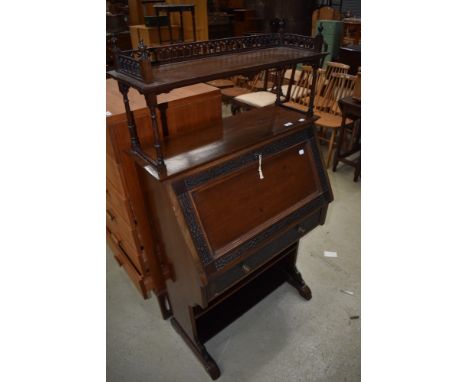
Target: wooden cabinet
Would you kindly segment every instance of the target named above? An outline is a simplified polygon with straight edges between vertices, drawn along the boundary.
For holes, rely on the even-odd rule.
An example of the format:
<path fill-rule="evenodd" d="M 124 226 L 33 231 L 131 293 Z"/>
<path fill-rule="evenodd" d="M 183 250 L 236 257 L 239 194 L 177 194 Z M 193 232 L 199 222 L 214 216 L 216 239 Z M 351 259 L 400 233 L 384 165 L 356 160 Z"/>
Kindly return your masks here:
<path fill-rule="evenodd" d="M 137 48 L 139 40 L 143 40 L 146 45 L 150 45 L 159 44 L 161 40 L 164 42 L 170 40 L 169 29 L 166 25 L 161 27 L 161 37 L 160 39 L 158 27 L 149 27 L 145 25 L 144 14 L 151 15 L 155 15 L 152 3 L 146 5 L 145 12 L 143 12 L 143 6 L 140 0 L 129 0 L 130 26 L 131 39 L 133 48 Z M 188 3 L 195 5 L 195 19 L 197 40 L 208 40 L 208 23 L 207 2 L 203 0 L 193 0 Z M 184 26 L 184 39 L 189 41 L 193 39 L 193 34 L 192 21 L 190 13 L 182 14 Z M 173 36 L 178 37 L 180 32 L 180 18 L 178 14 L 173 14 L 170 21 L 172 26 L 172 30 Z M 166 4 L 183 4 L 188 2 L 185 0 L 167 0 Z"/>
<path fill-rule="evenodd" d="M 130 148 L 130 139 L 121 95 L 115 80 L 107 79 L 107 110 L 108 114 L 106 122 L 106 163 L 107 171 L 106 194 L 106 224 L 108 241 L 119 264 L 123 265 L 130 278 L 144 298 L 148 298 L 152 289 L 163 299 L 166 290 L 165 279 L 169 276 L 170 268 L 157 240 L 150 235 L 147 218 L 135 165 L 129 154 Z M 176 136 L 191 131 L 196 127 L 219 123 L 221 119 L 221 97 L 219 89 L 203 84 L 198 84 L 178 89 L 159 96 L 160 106 L 158 113 L 162 134 Z M 150 116 L 143 96 L 135 92 L 130 92 L 130 103 L 136 107 L 133 114 L 139 130 L 142 143 L 151 143 L 152 135 Z"/>
<path fill-rule="evenodd" d="M 317 28 L 323 27 L 323 32 L 322 30 L 324 40 L 327 45 L 329 54 L 325 59 L 325 62 L 337 60 L 338 55 L 341 44 L 343 33 L 343 21 L 327 20 L 318 20 L 317 24 Z"/>
<path fill-rule="evenodd" d="M 279 85 L 275 105 L 256 109 L 220 120 L 214 118 L 212 108 L 220 109 L 220 97 L 217 106 L 199 105 L 192 101 L 177 108 L 161 105 L 163 94 L 173 89 L 199 82 L 273 69 L 281 72 L 300 63 L 312 64 L 315 74 L 325 54 L 321 53 L 323 40 L 320 35 L 315 38 L 282 33 L 216 40 L 166 47 L 143 48 L 140 52 L 127 52 L 117 56 L 118 70 L 108 73 L 118 81 L 125 103 L 132 94 L 131 86 L 144 95 L 151 117 L 140 121 L 138 113 L 127 107 L 127 150 L 131 149 L 124 176 L 131 177 L 135 195 L 135 204 L 146 222 L 143 226 L 137 213 L 136 233 L 132 226 L 121 239 L 122 245 L 138 238 L 148 261 L 135 266 L 134 271 L 152 269 L 151 259 L 156 259 L 165 289 L 160 300 L 163 317 L 171 317 L 171 323 L 214 380 L 220 376 L 220 371 L 203 344 L 210 338 L 282 283 L 289 282 L 305 300 L 310 300 L 312 295 L 296 266 L 299 239 L 325 220 L 328 205 L 333 198 L 317 141 L 313 112 L 314 88 L 310 89 L 310 105 L 305 114 L 282 105 Z M 110 219 L 108 225 L 112 230 L 118 219 Z M 108 149 L 108 153 L 119 151 L 114 147 Z M 117 182 L 111 174 L 110 183 Z M 120 209 L 125 214 L 126 208 L 123 204 Z"/>

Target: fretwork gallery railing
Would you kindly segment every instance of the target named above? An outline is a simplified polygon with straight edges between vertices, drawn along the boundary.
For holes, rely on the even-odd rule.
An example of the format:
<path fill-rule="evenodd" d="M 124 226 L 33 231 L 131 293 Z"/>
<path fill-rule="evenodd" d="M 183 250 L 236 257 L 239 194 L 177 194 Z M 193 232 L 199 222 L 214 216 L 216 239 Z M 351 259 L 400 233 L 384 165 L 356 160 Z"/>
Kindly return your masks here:
<path fill-rule="evenodd" d="M 117 71 L 142 80 L 146 82 L 152 82 L 151 66 L 160 65 L 203 58 L 213 56 L 282 46 L 286 46 L 311 50 L 317 52 L 321 52 L 323 43 L 323 39 L 321 35 L 314 37 L 310 37 L 293 34 L 279 33 L 274 34 L 261 34 L 249 36 L 229 38 L 189 43 L 183 43 L 150 48 L 145 47 L 141 41 L 138 50 L 117 52 Z"/>

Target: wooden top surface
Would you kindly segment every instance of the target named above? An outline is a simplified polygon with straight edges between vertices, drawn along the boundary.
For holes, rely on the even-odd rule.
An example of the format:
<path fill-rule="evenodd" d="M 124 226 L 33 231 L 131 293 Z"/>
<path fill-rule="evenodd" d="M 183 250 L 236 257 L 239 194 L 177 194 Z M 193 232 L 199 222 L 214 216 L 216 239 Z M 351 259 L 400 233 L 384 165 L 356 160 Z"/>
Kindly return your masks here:
<path fill-rule="evenodd" d="M 197 132 L 173 138 L 166 138 L 162 144 L 166 166 L 166 174 L 160 176 L 161 180 L 216 159 L 250 147 L 256 144 L 266 143 L 267 140 L 311 123 L 313 119 L 308 119 L 304 114 L 284 107 L 268 106 L 223 119 L 221 123 L 215 126 L 199 130 Z M 151 146 L 142 147 L 149 156 L 155 159 L 155 151 Z M 293 124 L 289 126 L 283 126 L 289 122 Z"/>
<path fill-rule="evenodd" d="M 290 61 L 295 61 L 317 55 L 316 53 L 306 50 L 284 47 L 276 47 L 245 52 L 215 56 L 194 60 L 157 66 L 153 68 L 153 75 L 157 84 L 162 85 L 171 84 L 175 86 L 196 77 L 206 78 L 211 76 L 214 80 L 227 71 L 234 73 L 244 72 L 243 71 L 263 67 Z"/>
<path fill-rule="evenodd" d="M 319 53 L 312 50 L 285 46 L 261 49 L 218 55 L 196 59 L 153 66 L 152 71 L 154 81 L 148 84 L 117 71 L 108 72 L 112 77 L 127 83 L 145 93 L 162 93 L 178 87 L 187 86 L 199 82 L 205 82 L 216 79 L 229 77 L 238 74 L 254 73 L 266 69 L 297 63 L 306 63 L 319 60 L 328 53 Z"/>
<path fill-rule="evenodd" d="M 218 88 L 202 83 L 198 83 L 193 85 L 175 89 L 167 93 L 161 94 L 157 96 L 158 104 L 165 103 L 181 99 L 200 95 L 211 92 L 219 92 Z M 106 110 L 114 115 L 123 114 L 125 113 L 125 109 L 122 95 L 119 90 L 117 81 L 111 78 L 106 80 Z M 147 107 L 144 96 L 134 89 L 130 87 L 129 94 L 129 99 L 132 111 L 139 110 Z"/>

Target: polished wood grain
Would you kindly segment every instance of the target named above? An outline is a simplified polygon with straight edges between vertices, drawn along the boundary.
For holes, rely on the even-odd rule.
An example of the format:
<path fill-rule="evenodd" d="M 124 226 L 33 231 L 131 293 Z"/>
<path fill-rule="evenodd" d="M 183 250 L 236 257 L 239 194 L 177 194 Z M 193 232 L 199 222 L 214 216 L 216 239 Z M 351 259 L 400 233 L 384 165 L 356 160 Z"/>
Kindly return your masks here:
<path fill-rule="evenodd" d="M 173 325 L 213 378 L 219 375 L 217 366 L 202 343 L 214 333 L 216 326 L 206 326 L 207 315 L 218 314 L 218 307 L 237 296 L 264 273 L 284 274 L 280 282 L 288 281 L 304 299 L 311 299 L 311 292 L 296 267 L 295 253 L 285 251 L 292 246 L 297 249 L 298 240 L 324 221 L 327 205 L 333 199 L 313 130 L 312 119 L 306 119 L 303 114 L 280 106 L 274 106 L 227 118 L 222 123 L 196 133 L 164 140 L 168 173 L 164 175 L 153 171 L 144 160 L 135 155 L 145 203 L 151 220 L 149 227 L 159 227 L 158 231 L 153 230 L 154 240 L 159 237 L 175 273 L 166 282 L 171 308 Z M 257 149 L 268 154 L 262 162 L 262 180 L 258 171 L 259 161 L 244 162 L 245 155 L 254 155 Z M 211 142 L 193 149 L 194 144 L 210 137 Z M 200 237 L 207 242 L 209 252 L 202 252 Z M 294 121 L 293 126 L 284 126 L 289 121 Z M 190 205 L 184 204 L 183 198 L 189 201 Z M 187 215 L 192 207 L 193 215 Z"/>
<path fill-rule="evenodd" d="M 192 193 L 192 197 L 205 232 L 216 257 L 221 256 L 234 247 L 240 241 L 244 241 L 261 231 L 287 214 L 292 206 L 296 207 L 310 196 L 315 194 L 319 187 L 315 172 L 307 153 L 307 145 L 300 144 L 270 158 L 264 158 L 261 165 L 263 178 L 261 179 L 257 170 L 260 165 L 256 163 L 248 166 L 226 179 L 215 181 Z"/>
<path fill-rule="evenodd" d="M 300 112 L 280 107 L 270 106 L 225 118 L 217 124 L 199 131 L 172 139 L 168 139 L 163 142 L 163 148 L 166 159 L 166 172 L 161 175 L 161 179 L 168 178 L 186 170 L 210 161 L 236 152 L 252 142 L 265 142 L 300 126 L 310 122 L 310 120 Z M 149 147 L 144 147 L 149 154 L 155 157 L 155 152 Z M 292 126 L 285 126 L 286 123 L 292 123 Z"/>

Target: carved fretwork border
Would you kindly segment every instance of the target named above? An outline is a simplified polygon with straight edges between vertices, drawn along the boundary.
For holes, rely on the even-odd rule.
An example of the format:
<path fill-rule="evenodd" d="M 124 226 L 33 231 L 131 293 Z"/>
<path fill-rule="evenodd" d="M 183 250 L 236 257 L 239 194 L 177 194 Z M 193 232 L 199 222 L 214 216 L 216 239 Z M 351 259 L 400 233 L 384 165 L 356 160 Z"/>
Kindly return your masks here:
<path fill-rule="evenodd" d="M 324 193 L 320 196 L 266 229 L 236 248 L 217 259 L 214 259 L 201 225 L 196 215 L 194 206 L 188 193 L 198 186 L 218 177 L 229 173 L 257 161 L 259 152 L 265 158 L 301 142 L 309 140 L 315 162 L 321 164 L 321 158 L 312 128 L 306 128 L 271 143 L 226 162 L 218 166 L 213 167 L 175 183 L 173 188 L 177 196 L 195 247 L 204 266 L 214 262 L 214 266 L 218 270 L 237 258 L 247 251 L 253 249 L 295 221 L 302 218 L 321 207 L 331 202 L 332 198 L 328 182 L 323 165 L 319 165 L 318 176 Z"/>
<path fill-rule="evenodd" d="M 213 56 L 246 51 L 263 49 L 281 46 L 286 46 L 311 50 L 317 52 L 321 52 L 322 48 L 322 38 L 311 37 L 285 33 L 283 34 L 277 33 L 275 34 L 260 34 L 249 36 L 238 37 L 201 41 L 190 43 L 182 43 L 156 47 L 142 47 L 138 50 L 134 50 L 122 52 L 119 56 L 119 66 L 118 71 L 140 79 L 143 78 L 139 62 L 142 57 L 142 51 L 150 57 L 152 65 L 157 65 L 190 60 Z"/>

